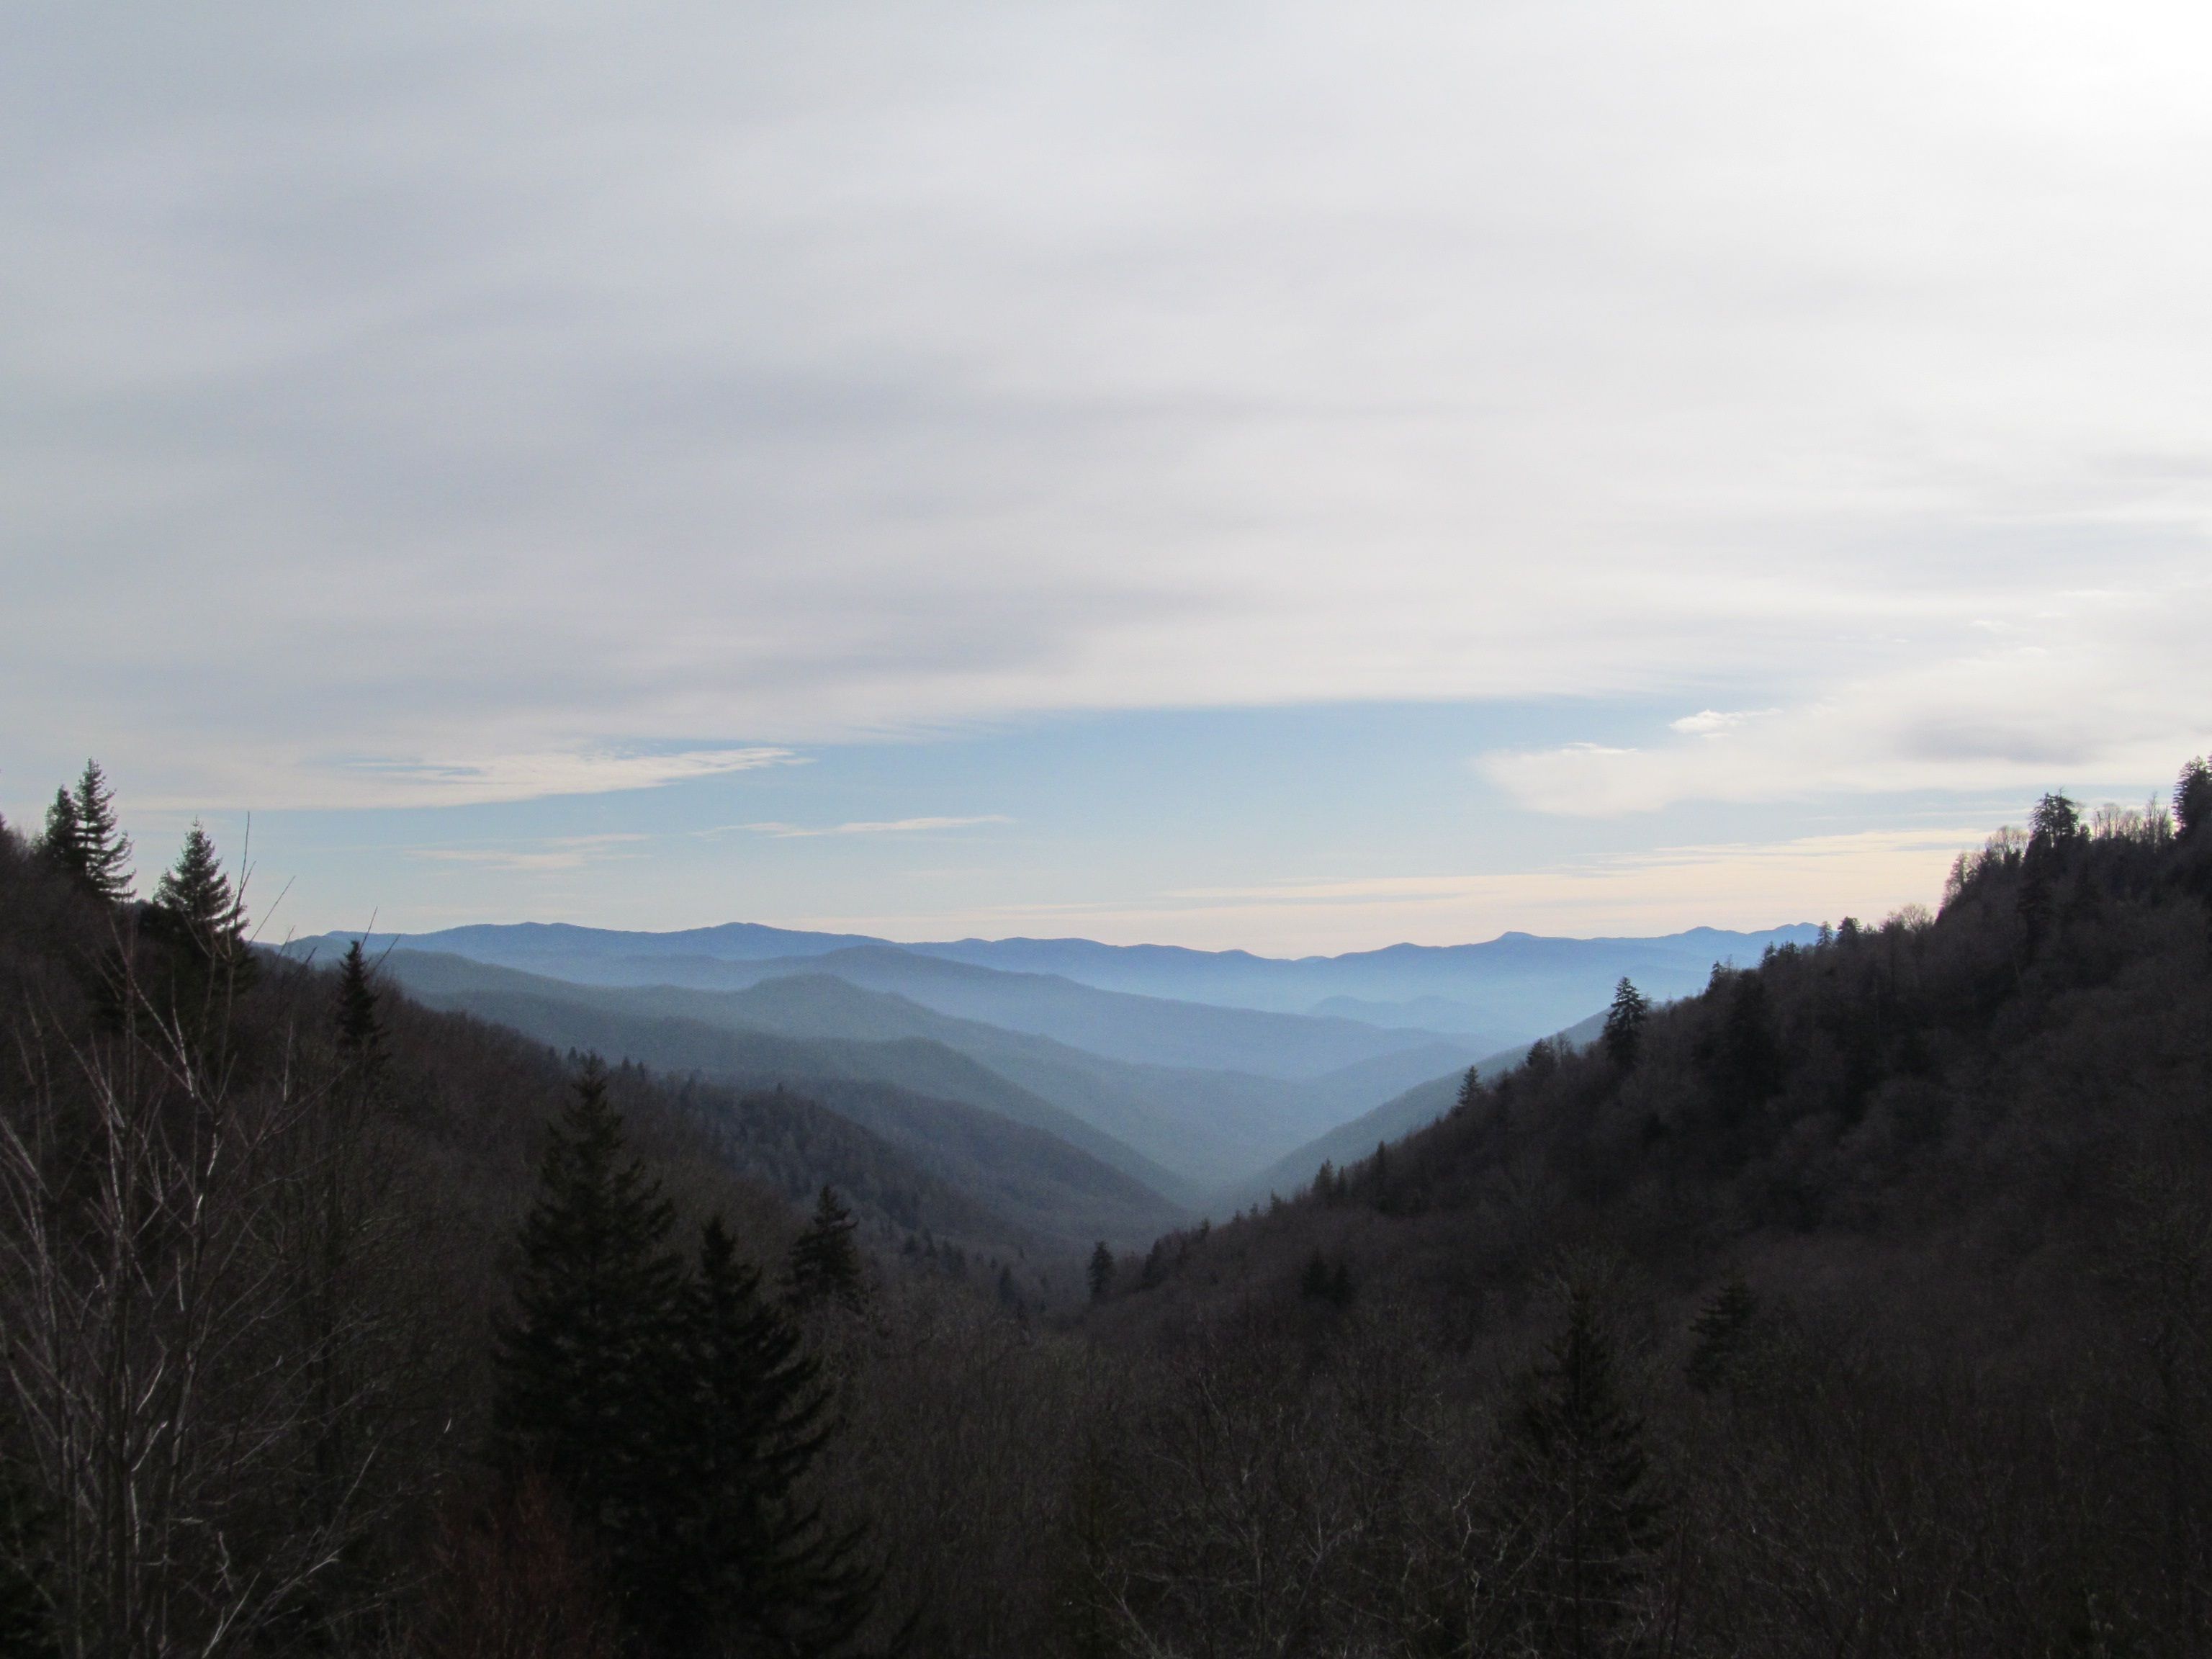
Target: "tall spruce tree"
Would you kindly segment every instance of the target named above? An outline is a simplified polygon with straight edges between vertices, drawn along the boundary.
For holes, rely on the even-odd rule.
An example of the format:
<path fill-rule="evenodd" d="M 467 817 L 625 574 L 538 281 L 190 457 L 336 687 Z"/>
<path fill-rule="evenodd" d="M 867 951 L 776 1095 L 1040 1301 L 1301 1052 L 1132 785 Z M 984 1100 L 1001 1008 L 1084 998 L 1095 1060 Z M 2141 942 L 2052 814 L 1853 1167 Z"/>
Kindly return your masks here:
<path fill-rule="evenodd" d="M 830 1187 L 821 1188 L 812 1220 L 792 1245 L 787 1264 L 790 1300 L 801 1310 L 830 1301 L 848 1308 L 858 1308 L 866 1297 L 860 1257 L 853 1238 L 856 1223 Z"/>
<path fill-rule="evenodd" d="M 550 1133 L 537 1200 L 522 1224 L 511 1316 L 496 1329 L 494 1461 L 513 1478 L 538 1473 L 562 1494 L 604 1559 L 625 1618 L 638 1618 L 640 1589 L 655 1578 L 654 1510 L 667 1501 L 666 1431 L 659 1406 L 667 1396 L 672 1353 L 681 1340 L 682 1263 L 667 1248 L 674 1212 L 655 1182 L 626 1151 L 622 1120 L 609 1098 L 605 1070 L 595 1057 L 585 1061 L 563 1115 Z"/>
<path fill-rule="evenodd" d="M 1602 1042 L 1607 1054 L 1616 1066 L 1623 1070 L 1632 1068 L 1638 1053 L 1650 1009 L 1649 1002 L 1625 975 L 1619 981 L 1603 1025 Z"/>
<path fill-rule="evenodd" d="M 1115 1263 L 1113 1252 L 1103 1240 L 1097 1242 L 1088 1262 L 1086 1275 L 1091 1298 L 1094 1302 L 1104 1302 L 1109 1294 L 1115 1273 Z"/>
<path fill-rule="evenodd" d="M 1467 1068 L 1461 1079 L 1455 1099 L 1456 1107 L 1462 1110 L 1470 1109 L 1480 1103 L 1483 1095 L 1483 1087 L 1479 1066 L 1471 1066 Z"/>
<path fill-rule="evenodd" d="M 761 1296 L 759 1272 L 741 1260 L 719 1218 L 704 1228 L 696 1273 L 684 1287 L 679 1304 L 680 1339 L 659 1413 L 666 1496 L 653 1516 L 656 1537 L 637 1601 L 638 1623 L 651 1652 L 678 1659 L 728 1652 L 823 1653 L 848 1639 L 867 1614 L 876 1579 L 861 1556 L 862 1532 L 832 1528 L 803 1492 L 803 1481 L 834 1432 L 831 1395 L 790 1319 Z"/>
<path fill-rule="evenodd" d="M 112 792 L 96 761 L 88 758 L 73 800 L 76 825 L 76 864 L 73 872 L 96 896 L 111 904 L 126 903 L 133 895 L 130 839 L 122 833 L 112 805 Z"/>
<path fill-rule="evenodd" d="M 58 789 L 46 813 L 44 831 L 37 844 L 40 853 L 61 871 L 81 884 L 85 878 L 82 833 L 74 796 L 66 787 Z"/>
<path fill-rule="evenodd" d="M 198 820 L 189 829 L 176 864 L 159 879 L 153 903 L 179 944 L 204 965 L 242 966 L 251 959 L 245 945 L 246 915 L 242 903 L 222 870 L 213 842 Z"/>
<path fill-rule="evenodd" d="M 381 997 L 374 985 L 361 939 L 353 940 L 341 962 L 333 1010 L 337 1048 L 342 1060 L 364 1079 L 373 1081 L 381 1072 L 386 1061 L 384 1026 L 377 1008 Z"/>
<path fill-rule="evenodd" d="M 2182 769 L 2172 793 L 2172 814 L 2179 836 L 2190 836 L 2212 822 L 2212 768 L 2203 757 L 2191 759 Z"/>
<path fill-rule="evenodd" d="M 1632 1620 L 1634 1597 L 1658 1541 L 1663 1510 L 1653 1489 L 1640 1420 L 1620 1397 L 1613 1346 L 1593 1291 L 1580 1284 L 1569 1287 L 1565 1324 L 1526 1381 L 1522 1401 L 1509 1427 L 1495 1516 L 1501 1559 L 1509 1567 L 1493 1608 L 1509 1643 L 1520 1650 L 1580 1658 L 1605 1650 Z"/>

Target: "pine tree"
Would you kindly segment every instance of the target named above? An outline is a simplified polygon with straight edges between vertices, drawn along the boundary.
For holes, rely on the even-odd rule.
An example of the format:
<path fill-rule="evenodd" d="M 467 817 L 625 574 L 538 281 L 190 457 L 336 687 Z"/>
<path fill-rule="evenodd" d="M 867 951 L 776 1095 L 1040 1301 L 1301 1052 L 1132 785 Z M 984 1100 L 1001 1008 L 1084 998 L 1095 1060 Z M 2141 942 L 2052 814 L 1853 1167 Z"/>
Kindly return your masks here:
<path fill-rule="evenodd" d="M 1619 982 L 1603 1026 L 1602 1042 L 1607 1054 L 1616 1066 L 1624 1071 L 1632 1068 L 1639 1050 L 1644 1030 L 1649 1016 L 1649 1002 L 1626 975 Z"/>
<path fill-rule="evenodd" d="M 1469 1066 L 1462 1078 L 1456 1097 L 1455 1106 L 1463 1111 L 1471 1109 L 1481 1100 L 1483 1091 L 1479 1066 Z"/>
<path fill-rule="evenodd" d="M 741 1260 L 719 1218 L 703 1229 L 697 1267 L 679 1298 L 680 1341 L 658 1412 L 662 1491 L 634 1601 L 650 1652 L 673 1656 L 757 1650 L 783 1654 L 821 1653 L 848 1639 L 867 1613 L 875 1583 L 860 1556 L 861 1533 L 834 1530 L 800 1495 L 800 1485 L 834 1431 L 830 1395 L 790 1319 L 761 1297 L 758 1271 Z"/>
<path fill-rule="evenodd" d="M 1109 1294 L 1115 1273 L 1114 1255 L 1105 1242 L 1098 1241 L 1087 1266 L 1087 1277 L 1091 1300 L 1103 1303 Z"/>
<path fill-rule="evenodd" d="M 2172 793 L 2173 816 L 2180 835 L 2186 837 L 2212 822 L 2212 766 L 2201 756 L 2187 763 L 2182 769 Z"/>
<path fill-rule="evenodd" d="M 622 1121 L 608 1097 L 606 1072 L 595 1057 L 586 1060 L 564 1115 L 549 1136 L 537 1200 L 520 1230 L 520 1263 L 513 1282 L 513 1314 L 496 1329 L 494 1460 L 513 1479 L 537 1473 L 551 1481 L 603 1556 L 627 1618 L 636 1615 L 636 1586 L 650 1577 L 653 1510 L 666 1500 L 664 1461 L 658 1455 L 665 1429 L 653 1407 L 667 1393 L 671 1351 L 678 1340 L 682 1267 L 667 1248 L 674 1211 L 640 1164 L 626 1155 Z"/>
<path fill-rule="evenodd" d="M 1515 1638 L 1538 1652 L 1579 1657 L 1600 1650 L 1632 1616 L 1632 1601 L 1659 1537 L 1663 1510 L 1652 1488 L 1641 1422 L 1620 1397 L 1613 1346 L 1592 1291 L 1577 1285 L 1569 1291 L 1566 1325 L 1528 1378 L 1523 1401 L 1510 1428 L 1495 1521 L 1509 1572 L 1495 1611 Z"/>
<path fill-rule="evenodd" d="M 822 1188 L 812 1220 L 791 1247 L 787 1265 L 790 1300 L 802 1310 L 829 1300 L 850 1309 L 859 1307 L 866 1297 L 860 1259 L 853 1238 L 856 1223 L 830 1187 Z"/>
<path fill-rule="evenodd" d="M 250 958 L 245 946 L 246 918 L 243 907 L 222 868 L 211 839 L 197 820 L 190 828 L 175 866 L 160 878 L 153 903 L 183 946 L 204 965 L 241 965 Z"/>
<path fill-rule="evenodd" d="M 44 832 L 38 843 L 38 851 L 64 873 L 82 884 L 86 878 L 81 830 L 75 799 L 66 787 L 58 789 L 47 811 Z"/>
<path fill-rule="evenodd" d="M 131 842 L 121 831 L 112 806 L 112 792 L 96 761 L 88 759 L 74 798 L 77 858 L 76 872 L 94 895 L 112 905 L 127 902 L 132 895 L 132 874 L 130 867 Z"/>
<path fill-rule="evenodd" d="M 380 1000 L 361 940 L 355 939 L 342 959 L 334 1009 L 337 1047 L 342 1060 L 365 1079 L 372 1081 L 381 1073 L 386 1060 L 384 1028 L 377 1010 Z"/>

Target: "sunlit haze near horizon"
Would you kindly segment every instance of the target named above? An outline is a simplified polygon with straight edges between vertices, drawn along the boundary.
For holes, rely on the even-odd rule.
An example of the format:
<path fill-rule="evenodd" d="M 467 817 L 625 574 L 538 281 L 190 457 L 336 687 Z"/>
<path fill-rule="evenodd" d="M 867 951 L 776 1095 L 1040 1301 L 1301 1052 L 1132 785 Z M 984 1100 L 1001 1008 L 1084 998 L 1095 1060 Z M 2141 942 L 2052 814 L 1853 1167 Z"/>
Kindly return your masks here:
<path fill-rule="evenodd" d="M 0 812 L 31 830 L 56 786 L 100 758 L 149 881 L 195 816 L 243 856 L 264 934 L 530 920 L 661 929 L 741 920 L 920 939 L 1029 933 L 1301 954 L 1493 937 L 1765 927 L 1936 902 L 1950 860 L 2051 787 L 2139 806 L 2212 740 L 2211 12 L 2175 5 L 845 5 L 92 9 L 27 0 L 0 19 Z"/>

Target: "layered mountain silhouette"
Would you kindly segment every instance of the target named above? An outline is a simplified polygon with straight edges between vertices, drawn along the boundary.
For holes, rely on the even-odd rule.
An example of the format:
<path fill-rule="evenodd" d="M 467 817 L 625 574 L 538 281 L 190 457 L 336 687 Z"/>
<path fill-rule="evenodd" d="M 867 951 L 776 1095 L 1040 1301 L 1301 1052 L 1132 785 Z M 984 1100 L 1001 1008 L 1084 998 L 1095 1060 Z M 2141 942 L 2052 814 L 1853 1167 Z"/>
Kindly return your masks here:
<path fill-rule="evenodd" d="M 817 1102 L 917 1157 L 927 1169 L 1043 1235 L 1123 1239 L 1309 1181 L 1323 1158 L 1340 1161 L 1428 1121 L 1449 1105 L 1466 1068 L 1516 1064 L 1534 1036 L 1589 1015 L 1626 973 L 1658 999 L 1703 983 L 1716 960 L 1747 960 L 1809 929 L 1743 935 L 1703 929 L 1655 940 L 1565 940 L 1510 935 L 1473 947 L 1415 947 L 1291 961 L 1230 952 L 1025 939 L 915 945 L 738 923 L 663 934 L 526 923 L 364 939 L 388 975 L 425 1002 L 510 1025 L 546 1042 L 755 1091 L 781 1086 Z M 354 934 L 293 941 L 293 957 L 335 957 Z"/>

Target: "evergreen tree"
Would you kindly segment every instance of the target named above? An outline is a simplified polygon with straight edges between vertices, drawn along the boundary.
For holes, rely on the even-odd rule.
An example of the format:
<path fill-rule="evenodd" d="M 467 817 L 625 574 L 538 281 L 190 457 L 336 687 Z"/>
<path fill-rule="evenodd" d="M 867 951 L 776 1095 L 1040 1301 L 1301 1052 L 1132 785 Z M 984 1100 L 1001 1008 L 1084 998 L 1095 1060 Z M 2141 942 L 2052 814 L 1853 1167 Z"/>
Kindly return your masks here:
<path fill-rule="evenodd" d="M 1532 1083 L 1541 1083 L 1557 1071 L 1561 1058 L 1559 1046 L 1553 1038 L 1543 1038 L 1534 1042 L 1528 1050 L 1522 1063 L 1522 1069 Z"/>
<path fill-rule="evenodd" d="M 2202 756 L 2189 762 L 2182 769 L 2172 794 L 2173 814 L 2179 834 L 2185 836 L 2212 823 L 2212 768 Z"/>
<path fill-rule="evenodd" d="M 662 1499 L 652 1516 L 653 1534 L 635 1590 L 636 1623 L 653 1655 L 679 1656 L 729 1652 L 821 1653 L 848 1639 L 866 1615 L 875 1583 L 860 1556 L 861 1533 L 834 1530 L 801 1495 L 802 1482 L 834 1431 L 830 1395 L 790 1319 L 761 1296 L 758 1270 L 741 1261 L 719 1218 L 704 1228 L 696 1268 L 680 1296 L 680 1339 L 659 1410 Z"/>
<path fill-rule="evenodd" d="M 58 789 L 54 799 L 48 807 L 44 832 L 38 843 L 38 851 L 64 872 L 81 883 L 86 878 L 81 833 L 75 799 L 66 787 Z"/>
<path fill-rule="evenodd" d="M 1115 1264 L 1113 1253 L 1104 1241 L 1098 1241 L 1088 1263 L 1087 1276 L 1091 1300 L 1103 1303 L 1109 1294 L 1115 1272 Z"/>
<path fill-rule="evenodd" d="M 653 1511 L 668 1500 L 658 1401 L 665 1398 L 679 1326 L 682 1266 L 667 1248 L 673 1209 L 636 1161 L 626 1156 L 622 1121 L 608 1097 L 605 1070 L 594 1056 L 585 1062 L 563 1116 L 550 1134 L 537 1200 L 520 1230 L 520 1261 L 513 1283 L 513 1313 L 496 1330 L 494 1461 L 514 1479 L 537 1473 L 551 1481 L 603 1556 L 626 1619 L 636 1616 L 638 1587 L 652 1577 Z"/>
<path fill-rule="evenodd" d="M 181 945 L 204 965 L 240 966 L 251 959 L 245 945 L 246 919 L 243 906 L 222 869 L 211 839 L 197 820 L 190 828 L 175 866 L 161 878 L 153 902 Z"/>
<path fill-rule="evenodd" d="M 381 1072 L 386 1060 L 384 1027 L 377 1011 L 380 1000 L 361 940 L 355 939 L 342 960 L 334 1010 L 337 1046 L 342 1059 L 365 1079 L 373 1080 Z"/>
<path fill-rule="evenodd" d="M 1479 1066 L 1470 1066 L 1467 1069 L 1461 1080 L 1455 1100 L 1455 1106 L 1462 1110 L 1471 1109 L 1481 1100 L 1483 1091 Z"/>
<path fill-rule="evenodd" d="M 112 806 L 112 792 L 96 761 L 88 759 L 74 798 L 76 858 L 74 872 L 96 896 L 111 904 L 125 903 L 132 895 L 132 874 L 130 867 L 131 842 L 121 831 Z"/>
<path fill-rule="evenodd" d="M 1619 982 L 1603 1026 L 1602 1041 L 1607 1054 L 1616 1066 L 1625 1071 L 1635 1064 L 1650 1010 L 1649 1002 L 1626 975 Z"/>
<path fill-rule="evenodd" d="M 791 1247 L 787 1266 L 790 1297 L 794 1305 L 803 1310 L 831 1300 L 848 1308 L 859 1308 L 865 1297 L 861 1261 L 853 1237 L 856 1224 L 830 1187 L 822 1188 L 812 1220 Z"/>
<path fill-rule="evenodd" d="M 1545 1654 L 1580 1656 L 1600 1651 L 1632 1618 L 1632 1602 L 1660 1535 L 1662 1508 L 1652 1488 L 1641 1422 L 1620 1396 L 1613 1346 L 1592 1291 L 1578 1285 L 1569 1291 L 1566 1324 L 1527 1380 L 1522 1402 L 1510 1427 L 1495 1521 L 1509 1570 L 1495 1612 L 1514 1639 Z"/>

